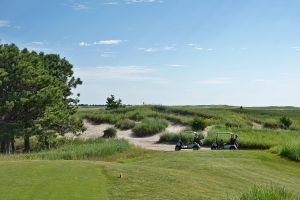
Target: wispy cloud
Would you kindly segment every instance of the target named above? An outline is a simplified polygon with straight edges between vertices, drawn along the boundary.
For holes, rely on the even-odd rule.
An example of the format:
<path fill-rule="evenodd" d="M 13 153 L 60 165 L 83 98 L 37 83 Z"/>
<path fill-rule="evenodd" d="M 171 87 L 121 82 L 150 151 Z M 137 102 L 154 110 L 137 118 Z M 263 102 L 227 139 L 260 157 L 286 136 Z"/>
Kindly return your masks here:
<path fill-rule="evenodd" d="M 89 9 L 89 7 L 84 4 L 80 3 L 74 3 L 70 6 L 75 10 L 78 11 L 84 11 Z"/>
<path fill-rule="evenodd" d="M 47 41 L 32 41 L 31 44 L 36 45 L 40 45 L 38 46 L 44 45 L 48 43 Z"/>
<path fill-rule="evenodd" d="M 183 67 L 183 65 L 177 64 L 167 64 L 164 66 L 176 68 Z"/>
<path fill-rule="evenodd" d="M 157 80 L 154 73 L 158 71 L 158 70 L 152 67 L 146 66 L 138 66 L 130 65 L 128 66 L 104 66 L 92 67 L 76 68 L 74 69 L 77 76 L 88 79 L 92 79 L 91 78 L 99 80 L 115 79 L 124 80 L 134 81 L 145 80 Z"/>
<path fill-rule="evenodd" d="M 6 27 L 10 27 L 11 25 L 10 26 L 10 21 L 6 20 L 0 20 L 0 28 Z"/>
<path fill-rule="evenodd" d="M 113 40 L 103 40 L 91 42 L 88 42 L 82 41 L 78 43 L 79 46 L 86 47 L 94 45 L 117 45 L 125 42 L 128 40 L 111 39 Z"/>
<path fill-rule="evenodd" d="M 125 0 L 123 1 L 127 4 L 131 4 L 144 3 L 163 3 L 163 1 L 161 0 Z"/>
<path fill-rule="evenodd" d="M 291 48 L 294 49 L 298 51 L 300 51 L 300 46 L 295 46 Z"/>
<path fill-rule="evenodd" d="M 105 2 L 104 5 L 118 5 L 120 3 L 116 1 L 112 1 L 110 2 Z"/>
<path fill-rule="evenodd" d="M 169 45 L 161 47 L 156 47 L 142 48 L 138 48 L 138 50 L 143 51 L 149 53 L 155 52 L 166 51 L 175 51 L 177 50 L 175 46 L 176 45 Z"/>
<path fill-rule="evenodd" d="M 197 83 L 205 85 L 219 85 L 228 84 L 232 82 L 232 78 L 230 77 L 216 77 L 218 78 L 213 78 L 204 80 L 196 81 Z"/>

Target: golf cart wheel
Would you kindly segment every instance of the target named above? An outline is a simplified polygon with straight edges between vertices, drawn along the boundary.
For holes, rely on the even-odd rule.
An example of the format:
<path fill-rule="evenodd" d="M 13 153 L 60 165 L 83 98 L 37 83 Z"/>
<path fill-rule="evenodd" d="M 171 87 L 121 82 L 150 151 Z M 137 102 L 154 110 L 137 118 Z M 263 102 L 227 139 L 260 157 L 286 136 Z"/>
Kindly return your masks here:
<path fill-rule="evenodd" d="M 218 147 L 212 146 L 211 145 L 211 150 L 216 150 L 217 148 Z"/>
<path fill-rule="evenodd" d="M 199 147 L 193 147 L 193 150 L 199 150 Z"/>
<path fill-rule="evenodd" d="M 175 149 L 175 151 L 180 151 L 181 149 L 181 148 L 176 146 Z"/>

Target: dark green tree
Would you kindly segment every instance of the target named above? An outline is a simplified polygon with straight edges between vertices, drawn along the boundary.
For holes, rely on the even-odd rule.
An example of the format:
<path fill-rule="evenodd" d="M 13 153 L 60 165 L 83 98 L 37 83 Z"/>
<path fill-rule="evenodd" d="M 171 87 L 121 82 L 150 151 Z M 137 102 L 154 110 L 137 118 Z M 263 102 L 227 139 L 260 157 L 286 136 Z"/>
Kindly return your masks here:
<path fill-rule="evenodd" d="M 197 117 L 193 119 L 192 124 L 192 130 L 196 131 L 200 131 L 204 130 L 207 126 L 207 125 L 206 121 L 198 117 Z"/>
<path fill-rule="evenodd" d="M 72 65 L 65 59 L 53 54 L 47 55 L 43 53 L 30 52 L 26 49 L 20 50 L 13 44 L 9 45 L 0 45 L 0 128 L 8 130 L 6 127 L 14 125 L 15 127 L 12 138 L 16 136 L 22 136 L 24 139 L 24 151 L 30 151 L 30 144 L 29 139 L 31 135 L 40 135 L 51 130 L 62 134 L 70 130 L 74 131 L 82 128 L 82 124 L 74 121 L 72 116 L 76 111 L 77 98 L 72 98 L 72 89 L 81 83 L 80 79 L 73 77 Z"/>
<path fill-rule="evenodd" d="M 116 100 L 114 95 L 110 95 L 110 97 L 107 97 L 106 104 L 106 108 L 109 109 L 116 109 L 122 107 L 123 107 L 122 102 L 122 100 L 120 99 Z"/>
<path fill-rule="evenodd" d="M 280 120 L 281 126 L 286 129 L 288 129 L 292 124 L 292 120 L 290 118 L 286 117 L 281 117 Z"/>

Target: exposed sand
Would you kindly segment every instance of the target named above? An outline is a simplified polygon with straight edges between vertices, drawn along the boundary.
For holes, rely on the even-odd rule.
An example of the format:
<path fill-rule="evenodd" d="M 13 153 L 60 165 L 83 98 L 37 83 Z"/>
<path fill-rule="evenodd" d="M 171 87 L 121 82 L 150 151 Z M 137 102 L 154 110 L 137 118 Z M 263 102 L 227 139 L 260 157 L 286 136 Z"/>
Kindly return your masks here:
<path fill-rule="evenodd" d="M 118 130 L 117 133 L 117 138 L 127 139 L 130 143 L 143 148 L 151 150 L 166 151 L 174 151 L 175 145 L 161 144 L 157 144 L 162 133 L 160 133 L 150 137 L 137 138 L 132 136 L 132 130 L 125 130 L 127 131 Z M 66 137 L 71 138 L 89 139 L 92 138 L 102 137 L 103 135 L 104 130 L 108 128 L 113 127 L 113 125 L 109 124 L 94 124 L 86 120 L 84 120 L 84 126 L 86 127 L 86 131 L 82 133 L 82 134 L 78 136 L 74 136 L 73 134 L 66 134 Z M 182 131 L 186 129 L 187 127 L 180 125 L 175 125 L 170 123 L 168 127 L 166 128 L 166 132 L 175 133 L 177 133 Z M 209 127 L 204 131 L 204 135 L 207 136 L 207 134 L 211 127 Z M 204 150 L 210 149 L 208 148 L 200 148 Z"/>

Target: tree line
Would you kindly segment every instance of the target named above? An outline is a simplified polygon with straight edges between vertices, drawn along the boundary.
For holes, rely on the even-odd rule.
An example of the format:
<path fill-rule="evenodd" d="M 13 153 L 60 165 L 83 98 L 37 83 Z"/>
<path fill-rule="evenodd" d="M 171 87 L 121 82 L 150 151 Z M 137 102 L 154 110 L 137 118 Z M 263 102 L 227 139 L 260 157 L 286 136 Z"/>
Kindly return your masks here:
<path fill-rule="evenodd" d="M 79 94 L 75 97 L 73 97 L 72 89 L 83 83 L 80 79 L 73 76 L 73 66 L 66 59 L 54 54 L 47 54 L 30 51 L 26 48 L 21 50 L 14 44 L 1 44 L 0 47 L 0 147 L 1 153 L 15 153 L 15 139 L 19 138 L 23 139 L 24 152 L 30 151 L 30 136 L 36 136 L 40 142 L 44 144 L 45 148 L 50 148 L 50 138 L 55 137 L 59 134 L 62 135 L 67 132 L 76 132 L 83 129 L 83 125 L 81 121 L 74 118 L 73 114 L 76 112 Z"/>

